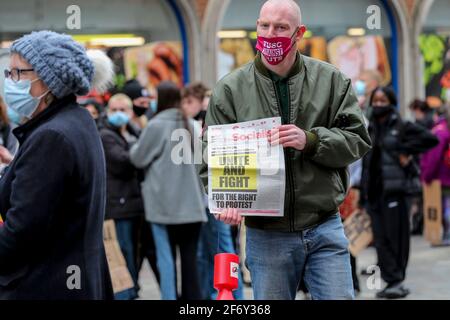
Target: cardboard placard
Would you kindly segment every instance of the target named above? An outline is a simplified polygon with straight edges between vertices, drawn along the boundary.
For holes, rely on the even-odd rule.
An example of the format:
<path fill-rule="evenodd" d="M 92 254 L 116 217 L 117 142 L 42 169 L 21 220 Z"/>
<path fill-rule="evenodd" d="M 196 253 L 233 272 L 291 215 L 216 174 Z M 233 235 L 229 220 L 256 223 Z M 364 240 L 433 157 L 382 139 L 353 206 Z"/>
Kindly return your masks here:
<path fill-rule="evenodd" d="M 363 210 L 355 210 L 344 222 L 344 230 L 347 237 L 349 241 L 349 250 L 354 257 L 355 257 L 373 241 L 373 236 L 371 226 L 371 220 L 369 215 Z"/>
<path fill-rule="evenodd" d="M 114 294 L 134 287 L 134 284 L 130 274 L 127 268 L 126 263 L 119 245 L 117 238 L 114 221 L 112 220 L 106 220 L 104 223 L 104 228 L 103 233 L 105 250 L 108 262 L 109 269 L 112 281 L 113 288 Z"/>
<path fill-rule="evenodd" d="M 430 185 L 423 183 L 424 223 L 424 233 L 425 239 L 433 245 L 440 245 L 442 242 L 443 227 L 442 224 L 442 199 L 441 186 L 440 181 L 434 180 Z"/>

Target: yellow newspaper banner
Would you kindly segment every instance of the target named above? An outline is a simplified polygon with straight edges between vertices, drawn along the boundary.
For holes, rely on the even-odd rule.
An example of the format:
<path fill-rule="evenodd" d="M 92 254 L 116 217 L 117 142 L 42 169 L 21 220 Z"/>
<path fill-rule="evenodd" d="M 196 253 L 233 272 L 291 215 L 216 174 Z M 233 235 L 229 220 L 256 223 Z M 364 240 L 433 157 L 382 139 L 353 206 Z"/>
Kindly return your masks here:
<path fill-rule="evenodd" d="M 211 156 L 211 161 L 210 165 L 212 169 L 212 192 L 233 192 L 238 191 L 257 192 L 257 154 L 231 154 L 225 155 L 221 155 L 215 155 Z"/>

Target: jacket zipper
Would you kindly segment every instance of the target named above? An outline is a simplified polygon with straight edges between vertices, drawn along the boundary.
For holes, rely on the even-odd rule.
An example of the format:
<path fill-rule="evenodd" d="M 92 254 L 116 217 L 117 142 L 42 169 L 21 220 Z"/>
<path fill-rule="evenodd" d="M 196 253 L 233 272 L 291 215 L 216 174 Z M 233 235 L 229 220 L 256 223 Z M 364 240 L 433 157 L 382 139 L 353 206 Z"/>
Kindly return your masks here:
<path fill-rule="evenodd" d="M 289 175 L 291 188 L 290 197 L 290 207 L 289 205 L 290 213 L 290 232 L 294 232 L 295 230 L 295 218 L 294 214 L 295 198 L 295 190 L 293 172 L 292 167 L 293 169 L 292 162 L 292 158 L 289 156 L 288 162 L 290 170 L 289 169 L 290 174 Z M 287 83 L 288 87 L 288 118 L 289 124 L 293 124 L 291 117 L 291 107 L 290 92 L 289 83 Z M 288 149 L 288 156 L 291 152 Z"/>
<path fill-rule="evenodd" d="M 293 184 L 292 169 L 291 164 L 290 157 L 288 157 L 287 162 L 286 160 L 287 168 L 286 173 L 288 176 L 289 181 L 289 185 L 291 189 L 289 195 L 289 213 L 288 211 L 289 222 L 290 226 L 289 227 L 290 232 L 294 232 L 294 224 L 293 207 L 295 199 L 292 194 Z M 272 84 L 275 92 L 277 107 L 280 116 L 283 118 L 282 110 L 280 108 L 280 99 L 279 99 L 276 87 L 272 80 Z M 289 95 L 288 108 L 288 121 L 290 124 L 290 97 Z M 289 156 L 289 150 L 285 153 Z"/>

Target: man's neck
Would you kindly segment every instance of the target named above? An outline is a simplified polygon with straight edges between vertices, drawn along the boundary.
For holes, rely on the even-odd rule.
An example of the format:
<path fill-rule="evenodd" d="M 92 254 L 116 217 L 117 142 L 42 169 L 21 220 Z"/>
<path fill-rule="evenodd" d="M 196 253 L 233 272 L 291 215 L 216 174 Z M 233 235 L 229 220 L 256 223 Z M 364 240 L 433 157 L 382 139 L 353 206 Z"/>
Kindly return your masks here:
<path fill-rule="evenodd" d="M 267 69 L 281 77 L 285 77 L 287 76 L 294 65 L 296 61 L 296 50 L 292 50 L 280 64 L 276 65 L 272 65 L 267 62 L 266 58 L 262 55 L 261 54 L 263 64 Z"/>

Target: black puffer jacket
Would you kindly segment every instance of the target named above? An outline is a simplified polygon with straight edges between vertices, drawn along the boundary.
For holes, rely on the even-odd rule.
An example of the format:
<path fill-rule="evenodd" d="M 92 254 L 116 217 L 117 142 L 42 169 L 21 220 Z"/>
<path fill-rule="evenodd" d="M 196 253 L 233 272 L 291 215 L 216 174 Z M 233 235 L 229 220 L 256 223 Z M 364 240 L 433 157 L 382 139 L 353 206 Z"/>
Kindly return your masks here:
<path fill-rule="evenodd" d="M 118 129 L 111 126 L 105 121 L 103 128 L 99 131 L 105 152 L 107 175 L 107 198 L 105 219 L 115 219 L 130 218 L 144 215 L 144 208 L 141 193 L 139 178 L 139 171 L 131 164 L 129 156 L 129 144 L 121 134 Z M 127 130 L 130 135 L 137 137 L 137 133 L 131 126 L 127 126 Z"/>
<path fill-rule="evenodd" d="M 409 191 L 405 189 L 407 176 L 407 169 L 401 166 L 399 160 L 399 155 L 418 155 L 432 148 L 438 144 L 438 139 L 425 128 L 419 125 L 409 122 L 403 121 L 398 113 L 392 112 L 383 124 L 381 124 L 372 119 L 369 126 L 369 131 L 373 144 L 373 148 L 365 157 L 363 161 L 363 169 L 361 185 L 362 189 L 361 199 L 363 205 L 376 199 L 383 195 L 398 193 L 404 193 Z"/>

